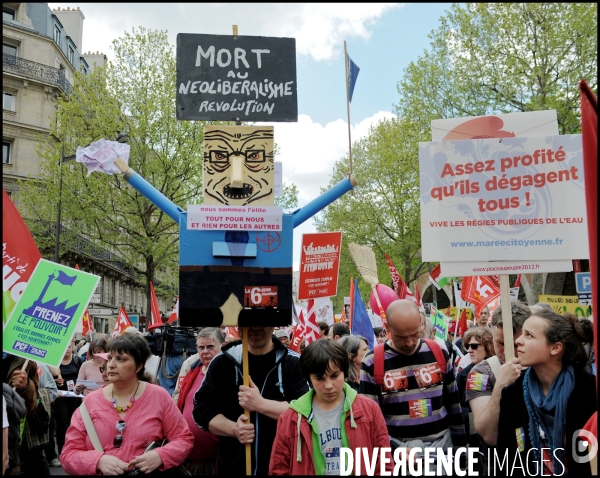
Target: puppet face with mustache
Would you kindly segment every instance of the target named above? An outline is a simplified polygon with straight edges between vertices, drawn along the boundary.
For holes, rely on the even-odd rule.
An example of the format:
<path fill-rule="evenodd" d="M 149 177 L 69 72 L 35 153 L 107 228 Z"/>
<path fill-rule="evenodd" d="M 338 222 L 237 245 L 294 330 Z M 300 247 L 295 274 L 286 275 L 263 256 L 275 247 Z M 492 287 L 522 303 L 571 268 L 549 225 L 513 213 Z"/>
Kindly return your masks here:
<path fill-rule="evenodd" d="M 273 127 L 255 126 L 235 126 L 205 125 L 203 174 L 204 188 L 204 204 L 217 204 L 242 206 L 249 205 L 273 206 L 274 200 Z"/>

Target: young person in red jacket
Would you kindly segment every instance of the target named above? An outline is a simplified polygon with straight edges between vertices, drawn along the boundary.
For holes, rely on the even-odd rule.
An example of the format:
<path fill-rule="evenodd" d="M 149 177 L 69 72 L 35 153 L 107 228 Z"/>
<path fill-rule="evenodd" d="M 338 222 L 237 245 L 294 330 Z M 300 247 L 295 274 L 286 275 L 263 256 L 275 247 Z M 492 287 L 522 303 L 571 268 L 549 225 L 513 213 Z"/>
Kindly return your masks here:
<path fill-rule="evenodd" d="M 385 420 L 377 403 L 360 395 L 345 382 L 349 367 L 348 354 L 344 348 L 334 341 L 319 340 L 311 343 L 301 355 L 300 366 L 303 375 L 311 385 L 311 390 L 296 400 L 292 401 L 288 409 L 279 417 L 276 436 L 272 451 L 269 471 L 269 475 L 319 475 L 340 473 L 340 451 L 341 447 L 350 448 L 354 452 L 356 448 L 389 448 L 390 444 Z M 388 472 L 393 472 L 393 459 L 385 466 Z M 375 466 L 375 473 L 380 474 L 379 453 Z"/>

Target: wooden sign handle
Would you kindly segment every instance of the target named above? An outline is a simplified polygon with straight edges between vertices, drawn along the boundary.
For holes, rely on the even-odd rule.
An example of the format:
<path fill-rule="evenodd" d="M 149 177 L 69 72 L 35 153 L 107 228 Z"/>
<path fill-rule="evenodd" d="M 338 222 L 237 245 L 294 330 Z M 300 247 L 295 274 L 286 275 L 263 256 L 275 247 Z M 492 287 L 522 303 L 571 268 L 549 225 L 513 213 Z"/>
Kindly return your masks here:
<path fill-rule="evenodd" d="M 248 346 L 248 327 L 239 327 L 239 330 L 242 341 L 242 358 L 243 380 L 243 385 L 248 386 L 250 382 L 249 369 Z M 252 476 L 251 457 L 251 444 L 245 444 L 246 468 L 246 476 Z M 247 423 L 251 423 L 250 418 L 250 410 L 243 410 L 248 419 Z"/>
<path fill-rule="evenodd" d="M 504 341 L 505 359 L 505 363 L 513 359 L 514 357 L 514 340 L 512 318 L 512 312 L 510 292 L 509 275 L 505 274 L 500 275 L 501 307 L 502 307 L 502 317 Z"/>

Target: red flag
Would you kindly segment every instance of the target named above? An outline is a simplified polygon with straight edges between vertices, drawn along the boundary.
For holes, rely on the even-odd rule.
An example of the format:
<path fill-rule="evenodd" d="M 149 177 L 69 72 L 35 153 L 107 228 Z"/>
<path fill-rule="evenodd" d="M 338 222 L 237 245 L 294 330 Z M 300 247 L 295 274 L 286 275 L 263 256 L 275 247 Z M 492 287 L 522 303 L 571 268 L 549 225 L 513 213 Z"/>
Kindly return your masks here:
<path fill-rule="evenodd" d="M 3 226 L 2 230 L 3 242 L 3 316 L 6 321 L 14 307 L 20 298 L 34 269 L 41 258 L 39 251 L 28 229 L 15 206 L 3 188 L 3 216 L 2 220 Z"/>
<path fill-rule="evenodd" d="M 316 315 L 316 305 L 314 299 L 310 299 L 308 302 L 308 313 L 304 321 L 304 336 L 307 347 L 312 341 L 320 339 L 320 330 L 317 324 Z"/>
<path fill-rule="evenodd" d="M 401 277 L 391 260 L 390 256 L 386 253 L 385 255 L 393 282 L 394 289 L 396 293 L 400 299 L 407 299 L 417 303 L 417 300 Z"/>
<path fill-rule="evenodd" d="M 520 287 L 521 278 L 521 274 L 517 275 L 517 278 L 514 285 L 514 288 Z"/>
<path fill-rule="evenodd" d="M 83 325 L 82 328 L 82 334 L 85 338 L 90 332 L 95 332 L 92 319 L 90 313 L 88 309 L 86 309 L 83 315 L 82 320 Z"/>
<path fill-rule="evenodd" d="M 340 318 L 340 322 L 343 323 L 347 323 L 347 319 L 345 305 L 342 309 L 341 317 Z"/>
<path fill-rule="evenodd" d="M 447 317 L 451 317 L 451 309 L 450 305 L 449 305 L 446 310 L 445 316 L 446 315 Z"/>
<path fill-rule="evenodd" d="M 597 99 L 585 80 L 579 82 L 580 91 L 582 118 L 582 139 L 584 175 L 586 199 L 590 256 L 590 273 L 592 289 L 592 302 L 597 305 L 599 301 L 598 288 L 598 232 L 597 228 L 598 208 L 598 183 L 599 185 L 597 146 L 598 138 L 597 111 L 598 107 Z M 597 416 L 586 425 L 586 429 L 597 437 Z M 596 371 L 598 368 L 598 341 L 594 340 L 594 348 Z M 598 320 L 593 320 L 594 336 L 598 337 Z M 598 381 L 596 384 L 598 390 Z"/>
<path fill-rule="evenodd" d="M 86 309 L 82 317 L 82 334 L 85 338 L 90 332 L 95 332 L 92 319 L 88 309 L 86 307 Z M 76 270 L 80 270 L 80 269 L 77 262 L 75 266 Z"/>
<path fill-rule="evenodd" d="M 418 284 L 415 283 L 415 294 L 414 294 L 416 301 L 417 305 L 422 308 L 423 306 L 423 305 L 419 289 Z"/>
<path fill-rule="evenodd" d="M 463 278 L 461 293 L 461 298 L 475 306 L 475 313 L 476 317 L 480 317 L 481 311 L 491 302 L 495 299 L 500 296 L 500 290 L 496 285 L 491 277 L 485 276 L 468 276 Z"/>
<path fill-rule="evenodd" d="M 466 332 L 468 327 L 467 324 L 467 315 L 466 310 L 467 309 L 463 308 L 458 325 L 458 330 L 457 332 L 460 337 L 463 337 L 464 333 Z"/>
<path fill-rule="evenodd" d="M 227 335 L 233 336 L 235 340 L 238 340 L 240 338 L 239 333 L 238 327 L 227 327 Z"/>
<path fill-rule="evenodd" d="M 163 322 L 161 316 L 157 299 L 154 289 L 152 281 L 150 281 L 150 294 L 151 316 L 151 321 L 150 326 L 160 326 Z"/>
<path fill-rule="evenodd" d="M 133 325 L 126 312 L 123 306 L 121 306 L 118 315 L 116 323 L 112 335 L 113 338 L 117 336 L 122 334 L 127 328 L 133 326 Z"/>
<path fill-rule="evenodd" d="M 170 324 L 176 322 L 179 318 L 179 297 L 177 297 L 173 310 L 167 322 L 168 323 Z"/>
<path fill-rule="evenodd" d="M 289 348 L 299 353 L 300 353 L 299 347 L 301 342 L 304 337 L 305 328 L 304 323 L 304 314 L 301 308 L 300 313 L 291 338 Z"/>

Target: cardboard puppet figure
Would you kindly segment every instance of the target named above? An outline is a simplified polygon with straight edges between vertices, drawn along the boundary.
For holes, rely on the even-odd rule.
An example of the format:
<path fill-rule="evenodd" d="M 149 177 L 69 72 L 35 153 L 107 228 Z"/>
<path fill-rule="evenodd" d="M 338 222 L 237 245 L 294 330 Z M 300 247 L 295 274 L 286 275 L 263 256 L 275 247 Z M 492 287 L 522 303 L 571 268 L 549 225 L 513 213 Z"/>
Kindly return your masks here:
<path fill-rule="evenodd" d="M 284 231 L 187 231 L 182 223 L 180 250 L 180 321 L 182 325 L 209 326 L 286 325 L 290 323 L 292 310 L 292 254 L 293 226 L 290 215 L 283 215 Z M 273 127 L 208 125 L 205 127 L 203 172 L 204 188 L 203 205 L 236 206 L 274 206 Z M 215 215 L 223 215 L 216 207 Z"/>

